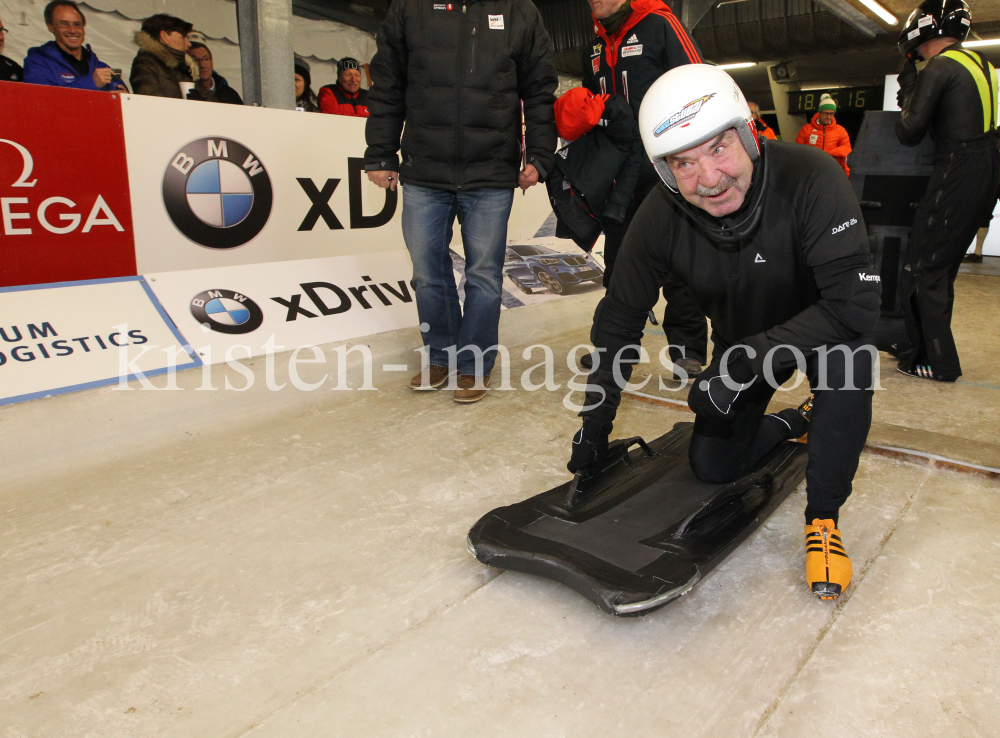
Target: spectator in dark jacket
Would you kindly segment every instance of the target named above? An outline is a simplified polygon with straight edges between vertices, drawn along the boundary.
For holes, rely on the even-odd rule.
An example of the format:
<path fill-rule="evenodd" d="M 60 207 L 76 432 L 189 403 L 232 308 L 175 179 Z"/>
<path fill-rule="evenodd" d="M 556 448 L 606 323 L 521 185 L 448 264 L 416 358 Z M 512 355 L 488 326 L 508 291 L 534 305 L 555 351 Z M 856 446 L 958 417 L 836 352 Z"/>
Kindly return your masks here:
<path fill-rule="evenodd" d="M 304 60 L 300 58 L 295 58 L 294 66 L 296 105 L 296 109 L 306 112 L 320 112 L 320 110 L 316 96 L 311 87 L 311 77 L 309 64 Z"/>
<path fill-rule="evenodd" d="M 496 356 L 507 226 L 515 187 L 528 188 L 552 173 L 556 138 L 553 105 L 558 80 L 553 61 L 553 45 L 531 0 L 483 0 L 462 6 L 418 0 L 394 0 L 379 31 L 371 72 L 376 84 L 369 90 L 365 164 L 369 179 L 381 187 L 396 189 L 397 177 L 405 185 L 402 219 L 403 237 L 412 259 L 417 307 L 431 366 L 410 380 L 414 390 L 441 386 L 457 368 L 459 375 L 454 400 L 467 403 L 483 399 Z M 462 213 L 461 225 L 465 260 L 464 305 L 460 305 L 450 253 L 452 225 L 458 211 Z M 522 104 L 526 164 L 522 167 Z"/>
<path fill-rule="evenodd" d="M 2 54 L 5 44 L 5 39 L 7 31 L 0 19 L 0 81 L 13 81 L 18 82 L 23 81 L 23 71 L 20 65 Z"/>
<path fill-rule="evenodd" d="M 336 84 L 322 87 L 319 94 L 319 105 L 321 113 L 358 117 L 369 117 L 369 112 L 367 106 L 367 91 L 361 88 L 361 66 L 355 58 L 345 57 L 338 62 L 338 79 Z"/>
<path fill-rule="evenodd" d="M 242 105 L 243 101 L 238 93 L 228 84 L 227 80 L 214 70 L 214 61 L 211 51 L 205 44 L 198 42 L 193 42 L 188 52 L 189 56 L 194 59 L 199 68 L 199 77 L 196 83 L 197 88 L 203 93 L 213 93 L 217 101 L 222 103 Z"/>
<path fill-rule="evenodd" d="M 130 77 L 133 93 L 138 94 L 183 99 L 181 83 L 193 83 L 200 75 L 198 65 L 186 52 L 191 45 L 188 36 L 194 26 L 179 18 L 162 13 L 151 16 L 143 21 L 142 30 L 135 33 L 134 42 L 140 48 L 133 62 Z M 214 101 L 214 94 L 194 89 L 188 97 Z"/>
<path fill-rule="evenodd" d="M 108 91 L 122 88 L 121 83 L 112 81 L 112 71 L 107 64 L 100 62 L 89 46 L 84 44 L 86 20 L 76 3 L 69 0 L 54 0 L 45 7 L 44 17 L 48 30 L 54 35 L 55 40 L 29 50 L 25 60 L 24 81 L 31 83 L 79 89 Z"/>

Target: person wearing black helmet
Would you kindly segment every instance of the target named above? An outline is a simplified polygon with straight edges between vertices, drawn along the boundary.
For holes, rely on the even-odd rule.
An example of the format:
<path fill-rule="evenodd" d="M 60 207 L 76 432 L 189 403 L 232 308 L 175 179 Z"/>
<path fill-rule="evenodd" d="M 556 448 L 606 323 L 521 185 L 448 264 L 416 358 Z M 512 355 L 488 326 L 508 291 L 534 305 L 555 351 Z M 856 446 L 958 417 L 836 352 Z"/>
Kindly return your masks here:
<path fill-rule="evenodd" d="M 965 252 L 993 208 L 1000 179 L 1000 155 L 997 148 L 997 81 L 995 69 L 975 52 L 961 47 L 971 28 L 971 14 L 965 0 L 926 0 L 911 14 L 899 38 L 899 49 L 907 59 L 899 78 L 898 101 L 902 111 L 895 133 L 903 145 L 917 146 L 929 130 L 935 145 L 935 161 L 928 188 L 916 211 L 908 248 L 908 267 L 901 272 L 901 305 L 912 349 L 900 356 L 899 371 L 910 376 L 953 383 L 963 372 L 950 326 L 954 299 L 954 283 Z M 925 59 L 926 65 L 918 74 L 915 62 Z"/>
<path fill-rule="evenodd" d="M 569 470 L 586 478 L 601 470 L 623 386 L 637 361 L 647 310 L 655 303 L 663 275 L 670 272 L 687 284 L 712 324 L 713 360 L 689 391 L 688 406 L 697 414 L 688 455 L 693 472 L 703 481 L 720 484 L 739 478 L 782 442 L 808 434 L 806 533 L 806 582 L 812 592 L 823 599 L 835 599 L 849 586 L 852 570 L 838 527 L 839 510 L 849 495 L 870 425 L 876 350 L 869 337 L 879 317 L 881 284 L 872 262 L 860 207 L 837 161 L 818 148 L 758 139 L 749 107 L 734 80 L 722 70 L 708 65 L 686 65 L 667 72 L 651 86 L 640 109 L 639 126 L 645 149 L 663 183 L 641 205 L 619 253 L 616 276 L 596 310 L 591 335 L 598 360 L 589 377 L 581 430 L 574 436 Z M 778 387 L 791 378 L 796 367 L 807 376 L 814 394 L 812 404 L 767 415 L 767 407 Z"/>

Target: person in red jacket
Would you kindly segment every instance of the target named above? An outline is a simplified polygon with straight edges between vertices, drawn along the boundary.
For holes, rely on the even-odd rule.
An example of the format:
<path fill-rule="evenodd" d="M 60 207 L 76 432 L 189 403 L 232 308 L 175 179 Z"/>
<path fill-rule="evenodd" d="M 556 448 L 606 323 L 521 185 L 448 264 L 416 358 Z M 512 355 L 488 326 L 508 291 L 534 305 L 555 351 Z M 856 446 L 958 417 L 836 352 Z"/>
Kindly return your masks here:
<path fill-rule="evenodd" d="M 848 177 L 851 171 L 846 162 L 847 156 L 851 153 L 852 149 L 848 133 L 845 128 L 837 124 L 834 115 L 836 111 L 836 103 L 829 94 L 825 93 L 821 97 L 817 112 L 810 123 L 806 124 L 800 131 L 796 139 L 796 143 L 811 145 L 824 150 L 836 159 L 843 169 Z"/>
<path fill-rule="evenodd" d="M 747 101 L 752 114 L 754 125 L 760 137 L 767 138 L 771 140 L 776 140 L 776 134 L 761 117 L 759 105 L 751 101 Z"/>
<path fill-rule="evenodd" d="M 615 94 L 624 96 L 638 121 L 640 107 L 649 87 L 666 72 L 680 66 L 703 62 L 698 47 L 681 21 L 662 0 L 587 0 L 592 12 L 594 37 L 582 48 L 583 86 L 595 94 Z M 667 302 L 663 317 L 663 328 L 668 338 L 672 362 L 692 376 L 698 374 L 707 356 L 708 327 L 705 318 L 688 287 L 668 275 L 662 289 Z M 642 203 L 660 180 L 648 158 L 641 156 L 639 179 L 623 221 L 619 223 L 606 217 L 602 219 L 604 234 L 605 287 L 609 285 L 613 276 L 615 259 L 632 219 Z M 587 366 L 589 355 L 582 361 Z"/>
<path fill-rule="evenodd" d="M 345 57 L 338 61 L 338 79 L 336 85 L 327 85 L 321 88 L 319 95 L 320 112 L 329 114 L 368 118 L 369 114 L 367 106 L 367 91 L 361 88 L 361 66 L 355 58 Z"/>

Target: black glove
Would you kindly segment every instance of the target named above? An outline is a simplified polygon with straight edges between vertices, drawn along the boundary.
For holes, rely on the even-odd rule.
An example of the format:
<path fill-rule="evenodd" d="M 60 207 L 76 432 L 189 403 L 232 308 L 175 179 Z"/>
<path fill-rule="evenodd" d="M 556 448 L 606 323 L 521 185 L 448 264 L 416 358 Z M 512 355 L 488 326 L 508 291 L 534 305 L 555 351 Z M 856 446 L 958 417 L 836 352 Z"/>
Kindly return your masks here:
<path fill-rule="evenodd" d="M 608 440 L 613 424 L 609 422 L 602 422 L 590 417 L 585 417 L 581 428 L 573 437 L 571 460 L 566 466 L 571 473 L 581 472 L 584 476 L 589 476 L 600 471 L 606 458 L 608 447 Z"/>
<path fill-rule="evenodd" d="M 916 62 L 912 59 L 908 59 L 898 76 L 899 89 L 897 92 L 897 103 L 900 108 L 904 108 L 916 85 L 918 74 L 916 66 Z"/>
<path fill-rule="evenodd" d="M 695 378 L 688 395 L 688 405 L 697 415 L 719 419 L 729 419 L 734 417 L 733 405 L 740 394 L 752 384 L 756 377 L 745 349 L 737 348 L 730 353 L 726 369 L 728 374 L 722 375 L 721 360 L 713 361 L 702 374 Z"/>

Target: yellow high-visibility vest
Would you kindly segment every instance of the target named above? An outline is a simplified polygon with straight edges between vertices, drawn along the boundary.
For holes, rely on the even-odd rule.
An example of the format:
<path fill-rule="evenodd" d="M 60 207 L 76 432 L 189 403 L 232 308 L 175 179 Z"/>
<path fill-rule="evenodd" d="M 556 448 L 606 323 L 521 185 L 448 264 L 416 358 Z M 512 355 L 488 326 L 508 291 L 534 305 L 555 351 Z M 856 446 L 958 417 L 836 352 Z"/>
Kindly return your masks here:
<path fill-rule="evenodd" d="M 994 129 L 998 115 L 998 83 L 996 71 L 992 64 L 987 62 L 984 67 L 983 61 L 979 55 L 969 50 L 951 48 L 941 53 L 941 55 L 958 62 L 969 71 L 976 83 L 982 104 L 984 123 L 984 134 Z"/>

